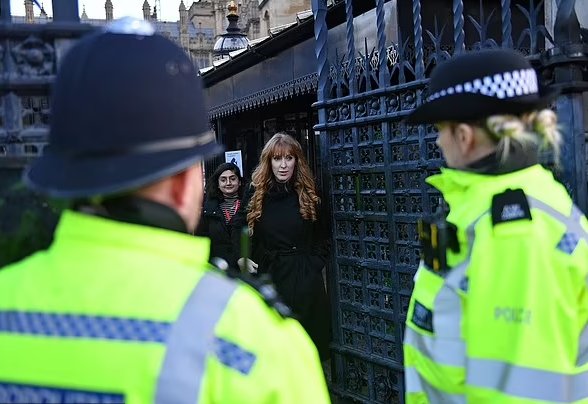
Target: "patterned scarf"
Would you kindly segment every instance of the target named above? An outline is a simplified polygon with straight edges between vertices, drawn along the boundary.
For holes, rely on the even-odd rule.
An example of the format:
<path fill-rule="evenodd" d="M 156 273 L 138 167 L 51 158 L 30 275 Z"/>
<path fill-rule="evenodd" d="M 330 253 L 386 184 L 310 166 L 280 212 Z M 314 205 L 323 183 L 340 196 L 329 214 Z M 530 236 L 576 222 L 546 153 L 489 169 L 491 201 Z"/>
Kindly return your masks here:
<path fill-rule="evenodd" d="M 226 224 L 228 224 L 233 216 L 237 212 L 239 208 L 241 203 L 237 196 L 230 198 L 226 198 L 220 203 L 220 207 L 223 212 Z"/>

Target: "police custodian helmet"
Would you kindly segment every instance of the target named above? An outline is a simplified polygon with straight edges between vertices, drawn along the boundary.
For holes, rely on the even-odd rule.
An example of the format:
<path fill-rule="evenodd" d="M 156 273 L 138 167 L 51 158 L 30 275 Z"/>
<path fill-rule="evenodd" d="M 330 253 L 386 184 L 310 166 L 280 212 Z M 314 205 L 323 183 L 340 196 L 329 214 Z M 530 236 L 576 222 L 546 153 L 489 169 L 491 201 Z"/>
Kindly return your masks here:
<path fill-rule="evenodd" d="M 125 17 L 110 24 L 106 29 L 83 38 L 68 52 L 58 72 L 52 95 L 49 144 L 44 153 L 24 173 L 24 182 L 35 190 L 55 197 L 72 199 L 115 194 L 135 189 L 179 172 L 206 158 L 222 152 L 223 147 L 216 143 L 214 134 L 209 128 L 201 81 L 193 64 L 184 51 L 169 40 L 155 33 L 152 25 L 145 21 Z"/>

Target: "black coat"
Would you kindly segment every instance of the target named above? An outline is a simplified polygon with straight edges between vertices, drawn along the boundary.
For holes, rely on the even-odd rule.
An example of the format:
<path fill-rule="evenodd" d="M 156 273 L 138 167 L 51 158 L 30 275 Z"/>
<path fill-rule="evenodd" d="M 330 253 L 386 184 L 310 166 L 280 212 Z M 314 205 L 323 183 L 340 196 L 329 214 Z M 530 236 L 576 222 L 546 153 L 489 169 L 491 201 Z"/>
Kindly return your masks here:
<path fill-rule="evenodd" d="M 329 358 L 328 345 L 330 341 L 331 322 L 329 305 L 322 273 L 328 258 L 328 250 L 326 234 L 321 220 L 314 222 L 303 219 L 299 210 L 298 196 L 296 192 L 281 185 L 276 185 L 264 199 L 261 219 L 255 224 L 251 244 L 251 258 L 259 265 L 258 273 L 269 273 L 284 302 L 291 308 L 317 347 L 322 360 Z M 245 201 L 253 194 L 253 189 L 248 189 Z"/>
<path fill-rule="evenodd" d="M 204 203 L 201 219 L 195 234 L 202 237 L 207 237 L 211 239 L 211 245 L 210 258 L 219 257 L 225 259 L 231 268 L 238 270 L 237 261 L 240 255 L 240 238 L 241 230 L 245 223 L 243 214 L 244 209 L 242 204 L 227 225 L 225 221 L 224 214 L 220 206 L 221 201 L 216 198 L 207 198 Z"/>

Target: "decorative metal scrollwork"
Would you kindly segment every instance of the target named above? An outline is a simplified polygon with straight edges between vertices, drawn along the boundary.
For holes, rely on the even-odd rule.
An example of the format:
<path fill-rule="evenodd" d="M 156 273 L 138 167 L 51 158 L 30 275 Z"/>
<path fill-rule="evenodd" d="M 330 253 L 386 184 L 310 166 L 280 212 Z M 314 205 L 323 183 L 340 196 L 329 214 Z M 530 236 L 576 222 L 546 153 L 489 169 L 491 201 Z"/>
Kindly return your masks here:
<path fill-rule="evenodd" d="M 334 122 L 338 121 L 339 117 L 339 113 L 337 109 L 333 108 L 328 111 L 328 118 L 329 122 Z"/>
<path fill-rule="evenodd" d="M 21 97 L 22 119 L 22 128 L 33 127 L 48 127 L 49 123 L 50 108 L 49 103 L 49 97 L 45 96 L 35 97 L 28 96 L 24 97 Z"/>
<path fill-rule="evenodd" d="M 215 106 L 209 110 L 209 118 L 212 120 L 217 118 L 224 117 L 254 108 L 275 103 L 294 96 L 295 95 L 311 94 L 317 92 L 318 78 L 317 73 L 311 73 L 288 82 L 277 85 L 229 102 L 224 104 Z"/>
<path fill-rule="evenodd" d="M 376 398 L 378 402 L 391 402 L 393 395 L 394 386 L 391 382 L 395 379 L 391 372 L 381 369 L 380 369 L 374 377 L 375 381 L 374 387 L 375 389 Z M 390 344 L 386 341 L 382 341 L 381 348 L 384 351 L 382 356 L 391 356 L 387 353 L 390 353 Z"/>
<path fill-rule="evenodd" d="M 54 74 L 55 64 L 55 52 L 53 47 L 49 44 L 34 36 L 29 36 L 28 38 L 12 47 L 12 55 L 18 71 L 22 76 L 45 76 Z"/>
<path fill-rule="evenodd" d="M 371 116 L 378 115 L 380 112 L 380 99 L 376 97 L 373 97 L 368 100 L 369 111 L 369 115 Z"/>
<path fill-rule="evenodd" d="M 349 105 L 345 104 L 342 104 L 341 108 L 340 106 L 340 119 L 343 120 L 347 120 L 351 118 L 351 114 L 350 110 Z"/>
<path fill-rule="evenodd" d="M 363 117 L 367 115 L 367 111 L 366 106 L 364 102 L 359 101 L 359 102 L 356 103 L 356 117 Z"/>
<path fill-rule="evenodd" d="M 363 362 L 358 360 L 348 359 L 346 365 L 347 373 L 346 371 L 345 381 L 347 386 L 355 391 L 362 391 L 367 390 L 368 383 L 367 368 L 367 364 Z"/>

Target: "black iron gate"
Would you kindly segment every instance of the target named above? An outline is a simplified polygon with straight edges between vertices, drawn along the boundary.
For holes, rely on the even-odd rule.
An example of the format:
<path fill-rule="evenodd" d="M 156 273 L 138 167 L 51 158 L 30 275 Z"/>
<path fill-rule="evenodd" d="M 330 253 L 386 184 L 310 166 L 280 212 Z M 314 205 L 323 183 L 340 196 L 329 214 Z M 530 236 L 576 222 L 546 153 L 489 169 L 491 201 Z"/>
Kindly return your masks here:
<path fill-rule="evenodd" d="M 338 1 L 313 0 L 317 63 L 319 124 L 323 190 L 328 196 L 332 221 L 333 261 L 330 276 L 330 288 L 334 312 L 334 335 L 331 388 L 339 397 L 366 402 L 403 402 L 402 337 L 413 277 L 419 261 L 416 221 L 424 213 L 435 211 L 440 197 L 423 183 L 425 178 L 438 170 L 442 157 L 435 143 L 436 134 L 433 126 L 408 126 L 401 121 L 423 99 L 430 71 L 437 63 L 455 53 L 489 47 L 510 47 L 525 52 L 547 81 L 563 88 L 564 94 L 555 104 L 564 127 L 563 169 L 560 176 L 584 211 L 588 206 L 586 187 L 586 147 L 582 93 L 586 88 L 587 46 L 582 44 L 580 27 L 574 11 L 574 0 L 560 0 L 557 20 L 550 14 L 554 4 L 536 0 L 432 0 L 392 1 L 378 0 Z M 327 25 L 338 12 L 346 15 L 346 24 L 336 27 Z M 365 4 L 373 1 L 372 9 L 365 13 Z"/>

